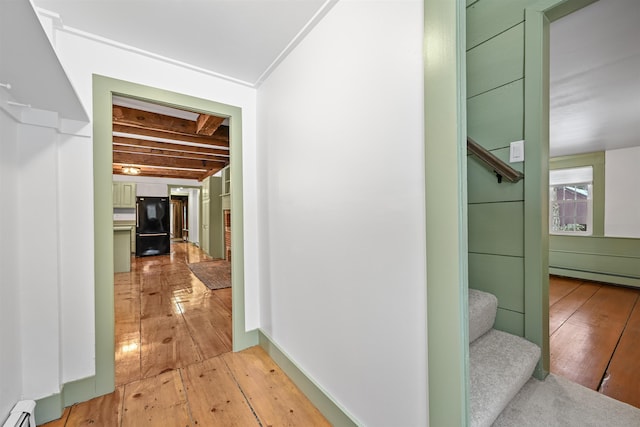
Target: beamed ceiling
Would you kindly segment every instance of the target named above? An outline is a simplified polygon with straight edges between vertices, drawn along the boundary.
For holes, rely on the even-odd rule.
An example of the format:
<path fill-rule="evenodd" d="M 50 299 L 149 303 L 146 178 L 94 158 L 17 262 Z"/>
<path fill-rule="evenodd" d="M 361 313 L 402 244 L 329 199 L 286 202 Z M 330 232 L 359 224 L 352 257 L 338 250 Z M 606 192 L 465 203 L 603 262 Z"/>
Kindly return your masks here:
<path fill-rule="evenodd" d="M 113 175 L 128 175 L 124 173 L 124 167 L 134 167 L 140 170 L 138 176 L 193 179 L 201 180 L 217 172 L 229 164 L 229 127 L 225 123 L 225 118 L 212 115 L 195 113 L 149 104 L 152 108 L 145 108 L 146 103 L 138 103 L 135 107 L 113 104 Z"/>

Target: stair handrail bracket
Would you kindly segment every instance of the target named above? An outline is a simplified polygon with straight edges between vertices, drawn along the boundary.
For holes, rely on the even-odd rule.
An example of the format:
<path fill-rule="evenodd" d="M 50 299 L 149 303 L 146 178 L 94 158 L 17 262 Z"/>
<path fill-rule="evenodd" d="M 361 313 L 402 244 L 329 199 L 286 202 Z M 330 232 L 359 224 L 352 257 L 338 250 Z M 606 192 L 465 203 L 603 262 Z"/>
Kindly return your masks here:
<path fill-rule="evenodd" d="M 524 178 L 524 174 L 516 170 L 505 162 L 483 147 L 470 137 L 467 137 L 467 150 L 490 167 L 496 175 L 499 183 L 501 183 L 503 178 L 512 183 L 515 183 Z"/>

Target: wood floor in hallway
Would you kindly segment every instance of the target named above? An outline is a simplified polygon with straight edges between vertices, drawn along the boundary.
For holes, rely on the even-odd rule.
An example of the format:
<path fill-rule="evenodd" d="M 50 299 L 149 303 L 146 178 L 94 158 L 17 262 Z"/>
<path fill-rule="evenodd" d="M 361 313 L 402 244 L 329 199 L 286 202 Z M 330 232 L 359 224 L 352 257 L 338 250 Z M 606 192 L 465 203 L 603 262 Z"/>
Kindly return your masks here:
<path fill-rule="evenodd" d="M 640 408 L 640 308 L 640 290 L 601 283 L 554 276 L 550 276 L 549 303 L 549 322 L 551 365 L 551 372 L 616 399 Z"/>
<path fill-rule="evenodd" d="M 256 426 L 329 426 L 328 422 L 261 348 L 253 347 L 238 353 L 232 353 L 231 314 L 231 289 L 209 290 L 191 273 L 188 264 L 211 259 L 197 247 L 188 243 L 173 243 L 170 255 L 133 258 L 131 273 L 116 273 L 114 286 L 115 298 L 116 389 L 113 393 L 68 407 L 61 418 L 43 425 L 50 427 L 95 425 L 100 426 Z"/>

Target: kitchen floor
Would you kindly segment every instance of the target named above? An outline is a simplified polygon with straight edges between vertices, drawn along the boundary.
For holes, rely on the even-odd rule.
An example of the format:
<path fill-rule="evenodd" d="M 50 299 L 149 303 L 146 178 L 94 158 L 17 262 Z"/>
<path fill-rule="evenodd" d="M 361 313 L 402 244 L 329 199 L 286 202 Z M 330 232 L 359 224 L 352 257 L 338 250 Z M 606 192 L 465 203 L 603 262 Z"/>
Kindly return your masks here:
<path fill-rule="evenodd" d="M 640 290 L 601 283 L 554 276 L 550 276 L 549 303 L 549 322 L 551 365 L 551 372 L 616 399 L 640 408 L 640 366 L 638 362 L 640 358 Z"/>

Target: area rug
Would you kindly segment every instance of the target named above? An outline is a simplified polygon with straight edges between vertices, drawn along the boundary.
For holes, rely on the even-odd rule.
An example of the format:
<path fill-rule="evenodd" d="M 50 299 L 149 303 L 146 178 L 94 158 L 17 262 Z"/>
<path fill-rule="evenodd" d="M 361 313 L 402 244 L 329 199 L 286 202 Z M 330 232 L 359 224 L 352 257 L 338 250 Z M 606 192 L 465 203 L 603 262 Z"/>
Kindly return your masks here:
<path fill-rule="evenodd" d="M 188 266 L 195 276 L 208 288 L 213 290 L 227 288 L 231 287 L 231 266 L 230 262 L 223 260 L 212 260 L 189 264 Z"/>

